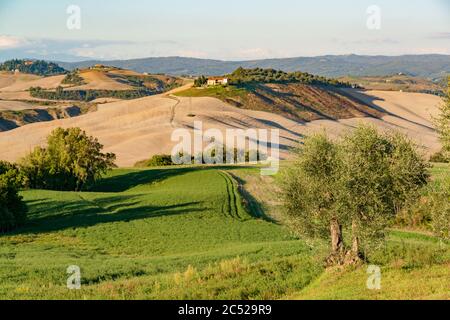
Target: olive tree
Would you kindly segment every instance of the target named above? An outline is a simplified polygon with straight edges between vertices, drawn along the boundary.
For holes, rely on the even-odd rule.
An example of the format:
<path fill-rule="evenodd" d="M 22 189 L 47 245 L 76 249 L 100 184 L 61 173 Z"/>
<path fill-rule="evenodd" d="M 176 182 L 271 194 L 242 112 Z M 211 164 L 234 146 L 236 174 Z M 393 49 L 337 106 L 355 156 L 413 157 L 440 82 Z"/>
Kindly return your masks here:
<path fill-rule="evenodd" d="M 357 261 L 364 256 L 364 252 L 382 243 L 385 237 L 386 229 L 397 213 L 410 201 L 419 194 L 419 190 L 426 184 L 429 178 L 428 166 L 415 144 L 405 136 L 396 132 L 388 132 L 381 135 L 374 127 L 366 126 L 360 126 L 351 133 L 344 136 L 341 147 L 343 165 L 340 173 L 341 183 L 341 194 L 339 198 L 351 224 L 352 241 L 350 250 L 347 254 L 347 258 L 351 261 Z"/>
<path fill-rule="evenodd" d="M 337 263 L 343 259 L 344 251 L 342 228 L 345 217 L 339 209 L 339 204 L 337 200 L 340 191 L 338 186 L 341 167 L 338 146 L 323 133 L 308 137 L 304 142 L 303 146 L 297 149 L 297 159 L 294 165 L 284 172 L 281 181 L 281 194 L 286 211 L 292 218 L 297 230 L 308 236 L 329 239 L 331 244 L 331 253 L 328 259 L 331 264 Z"/>
<path fill-rule="evenodd" d="M 446 159 L 450 159 L 450 76 L 448 82 L 447 95 L 444 103 L 440 107 L 440 112 L 439 116 L 435 120 L 437 130 L 438 130 L 443 147 L 443 154 Z"/>
<path fill-rule="evenodd" d="M 387 227 L 399 210 L 409 201 L 418 195 L 420 188 L 428 182 L 427 165 L 414 144 L 406 137 L 398 133 L 388 133 L 380 134 L 374 127 L 360 126 L 351 132 L 346 134 L 335 143 L 324 134 L 314 135 L 306 139 L 298 154 L 295 164 L 284 172 L 282 180 L 282 197 L 285 210 L 293 219 L 299 231 L 307 235 L 331 240 L 331 253 L 327 262 L 333 264 L 356 263 L 364 257 L 364 253 L 382 243 Z M 347 232 L 351 243 L 343 243 Z"/>

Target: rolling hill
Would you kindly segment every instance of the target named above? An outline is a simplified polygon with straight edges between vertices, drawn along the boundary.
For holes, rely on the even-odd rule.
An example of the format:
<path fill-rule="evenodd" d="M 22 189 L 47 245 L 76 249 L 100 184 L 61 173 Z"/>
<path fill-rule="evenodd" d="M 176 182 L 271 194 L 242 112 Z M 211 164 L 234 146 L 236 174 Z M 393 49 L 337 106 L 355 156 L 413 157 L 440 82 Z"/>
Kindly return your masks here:
<path fill-rule="evenodd" d="M 126 60 L 100 61 L 96 60 L 71 63 L 57 62 L 64 68 L 70 70 L 77 68 L 85 68 L 99 63 L 132 70 L 139 72 L 160 73 L 175 75 L 220 75 L 229 73 L 239 67 L 250 68 L 271 68 L 290 72 L 299 70 L 327 77 L 356 76 L 382 76 L 400 73 L 432 79 L 441 79 L 450 74 L 450 55 L 429 54 L 425 55 L 381 56 L 341 55 L 332 55 L 313 57 L 302 57 L 258 60 L 244 61 L 226 61 L 179 57 L 163 57 Z"/>
<path fill-rule="evenodd" d="M 409 76 L 402 73 L 388 76 L 363 76 L 359 77 L 353 76 L 340 77 L 338 80 L 351 83 L 356 86 L 371 90 L 398 91 L 413 92 L 435 94 L 433 95 L 444 96 L 446 88 L 446 81 L 436 82 L 423 78 Z"/>
<path fill-rule="evenodd" d="M 76 70 L 69 74 L 50 76 L 40 76 L 18 72 L 0 71 L 0 132 L 13 129 L 31 123 L 74 117 L 96 110 L 98 104 L 161 93 L 180 86 L 184 80 L 171 76 L 143 74 L 132 71 L 103 66 L 99 66 L 86 69 Z M 62 88 L 63 94 L 58 95 L 58 88 Z"/>
<path fill-rule="evenodd" d="M 170 141 L 173 129 L 180 128 L 192 130 L 194 121 L 202 121 L 204 129 L 215 128 L 224 131 L 228 128 L 263 128 L 280 130 L 281 156 L 288 157 L 288 147 L 295 145 L 305 135 L 325 129 L 332 135 L 354 127 L 360 122 L 371 123 L 383 129 L 394 128 L 406 133 L 417 142 L 425 147 L 425 151 L 429 154 L 440 150 L 437 134 L 432 125 L 431 117 L 436 114 L 438 105 L 442 100 L 437 96 L 425 94 L 400 92 L 374 91 L 361 91 L 346 89 L 345 93 L 371 107 L 374 113 L 380 113 L 380 117 L 355 117 L 344 119 L 324 119 L 307 122 L 299 122 L 278 114 L 262 111 L 239 108 L 212 97 L 182 97 L 159 95 L 124 101 L 120 101 L 98 105 L 98 111 L 72 118 L 31 124 L 9 131 L 0 133 L 0 160 L 16 161 L 36 146 L 44 144 L 46 136 L 56 127 L 80 127 L 89 134 L 99 138 L 100 142 L 105 145 L 106 151 L 116 153 L 118 166 L 129 167 L 142 160 L 147 159 L 152 155 L 164 153 L 169 154 L 177 142 Z"/>

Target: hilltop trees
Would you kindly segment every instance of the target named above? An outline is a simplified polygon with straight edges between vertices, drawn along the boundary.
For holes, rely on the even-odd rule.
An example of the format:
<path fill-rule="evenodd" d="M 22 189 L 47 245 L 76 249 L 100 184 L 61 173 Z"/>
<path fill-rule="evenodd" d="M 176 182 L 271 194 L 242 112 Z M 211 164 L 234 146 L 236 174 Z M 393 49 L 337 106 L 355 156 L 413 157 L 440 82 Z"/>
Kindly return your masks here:
<path fill-rule="evenodd" d="M 359 126 L 353 133 L 346 134 L 339 142 L 333 142 L 323 134 L 307 138 L 304 145 L 300 150 L 296 164 L 286 172 L 282 187 L 282 196 L 286 212 L 292 216 L 295 224 L 301 232 L 307 235 L 331 240 L 331 253 L 327 263 L 334 264 L 355 263 L 364 258 L 365 254 L 382 242 L 385 236 L 385 230 L 396 213 L 411 199 L 417 196 L 419 189 L 428 182 L 427 164 L 418 153 L 415 145 L 405 137 L 397 133 L 380 134 L 372 127 Z M 349 234 L 350 243 L 343 242 L 345 232 Z"/>
<path fill-rule="evenodd" d="M 63 74 L 67 72 L 65 69 L 54 63 L 40 60 L 25 60 L 15 59 L 13 60 L 6 61 L 2 64 L 0 64 L 0 70 L 8 71 L 12 71 L 19 70 L 20 72 L 34 74 L 42 76 L 50 76 L 54 75 Z"/>
<path fill-rule="evenodd" d="M 27 209 L 18 192 L 22 185 L 23 181 L 18 169 L 15 165 L 2 161 L 0 161 L 0 232 L 8 231 L 24 223 L 26 217 Z"/>
<path fill-rule="evenodd" d="M 256 68 L 252 69 L 245 69 L 240 67 L 231 74 L 229 76 L 231 84 L 240 85 L 248 83 L 298 83 L 312 85 L 323 85 L 339 87 L 352 87 L 349 83 L 342 82 L 338 80 L 310 74 L 305 72 L 294 72 L 288 73 L 280 70 Z"/>
<path fill-rule="evenodd" d="M 115 155 L 111 153 L 101 153 L 103 147 L 96 138 L 87 136 L 85 132 L 78 128 L 72 128 L 66 129 L 58 128 L 53 131 L 47 139 L 48 144 L 47 148 L 38 147 L 27 156 L 21 160 L 20 165 L 21 169 L 28 180 L 30 187 L 34 188 L 49 189 L 53 190 L 80 191 L 87 184 L 94 182 L 104 173 L 108 170 L 114 167 Z"/>

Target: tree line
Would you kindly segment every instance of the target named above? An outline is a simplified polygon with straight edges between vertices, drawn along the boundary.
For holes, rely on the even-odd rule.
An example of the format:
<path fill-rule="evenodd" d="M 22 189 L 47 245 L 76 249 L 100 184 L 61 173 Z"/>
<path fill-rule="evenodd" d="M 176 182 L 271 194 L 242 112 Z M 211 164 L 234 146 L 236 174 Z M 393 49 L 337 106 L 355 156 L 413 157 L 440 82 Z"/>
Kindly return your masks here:
<path fill-rule="evenodd" d="M 87 101 L 91 101 L 100 98 L 115 98 L 127 100 L 135 99 L 144 97 L 149 96 L 154 94 L 154 92 L 148 89 L 130 90 L 64 90 L 64 87 L 58 86 L 55 91 L 51 91 L 45 90 L 40 87 L 31 87 L 29 91 L 31 96 L 37 98 L 51 100 L 64 100 Z"/>
<path fill-rule="evenodd" d="M 240 85 L 250 83 L 298 83 L 312 85 L 321 85 L 339 87 L 351 87 L 351 84 L 347 82 L 343 82 L 338 80 L 315 75 L 300 71 L 288 73 L 280 70 L 259 68 L 247 69 L 240 67 L 228 76 L 231 84 Z"/>
<path fill-rule="evenodd" d="M 20 72 L 25 73 L 33 74 L 41 76 L 51 76 L 55 75 L 64 74 L 68 71 L 61 67 L 57 64 L 52 62 L 48 62 L 41 60 L 32 60 L 15 59 L 6 61 L 0 65 L 0 70 L 13 72 L 18 69 Z"/>

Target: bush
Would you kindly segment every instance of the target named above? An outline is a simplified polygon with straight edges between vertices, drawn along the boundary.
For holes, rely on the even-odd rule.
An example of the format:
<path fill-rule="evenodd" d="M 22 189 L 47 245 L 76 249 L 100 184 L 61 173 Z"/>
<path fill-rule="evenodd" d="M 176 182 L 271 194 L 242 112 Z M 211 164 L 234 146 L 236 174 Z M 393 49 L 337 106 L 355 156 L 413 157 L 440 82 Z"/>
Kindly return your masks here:
<path fill-rule="evenodd" d="M 170 155 L 156 155 L 154 156 L 148 160 L 146 160 L 140 161 L 135 164 L 135 167 L 156 167 L 169 166 L 174 165 L 174 164 Z"/>
<path fill-rule="evenodd" d="M 169 166 L 173 165 L 171 155 L 155 155 L 147 162 L 147 166 L 152 167 L 165 166 Z"/>
<path fill-rule="evenodd" d="M 85 84 L 84 80 L 79 74 L 78 70 L 75 70 L 67 74 L 61 83 L 64 84 L 76 85 L 80 85 Z"/>
<path fill-rule="evenodd" d="M 22 182 L 17 171 L 15 166 L 4 162 L 0 162 L 0 232 L 6 232 L 11 230 L 24 223 L 26 219 L 27 208 L 18 192 Z"/>
<path fill-rule="evenodd" d="M 445 152 L 441 151 L 434 154 L 430 157 L 430 162 L 437 163 L 449 163 L 449 159 L 445 157 L 444 153 Z"/>
<path fill-rule="evenodd" d="M 48 144 L 47 148 L 38 147 L 27 156 L 22 159 L 20 163 L 20 168 L 27 179 L 31 188 L 71 191 L 80 191 L 86 184 L 90 184 L 94 182 L 110 169 L 114 167 L 115 155 L 111 153 L 101 153 L 103 147 L 96 138 L 87 136 L 85 132 L 78 128 L 71 128 L 67 129 L 57 128 L 51 133 L 47 139 Z"/>

